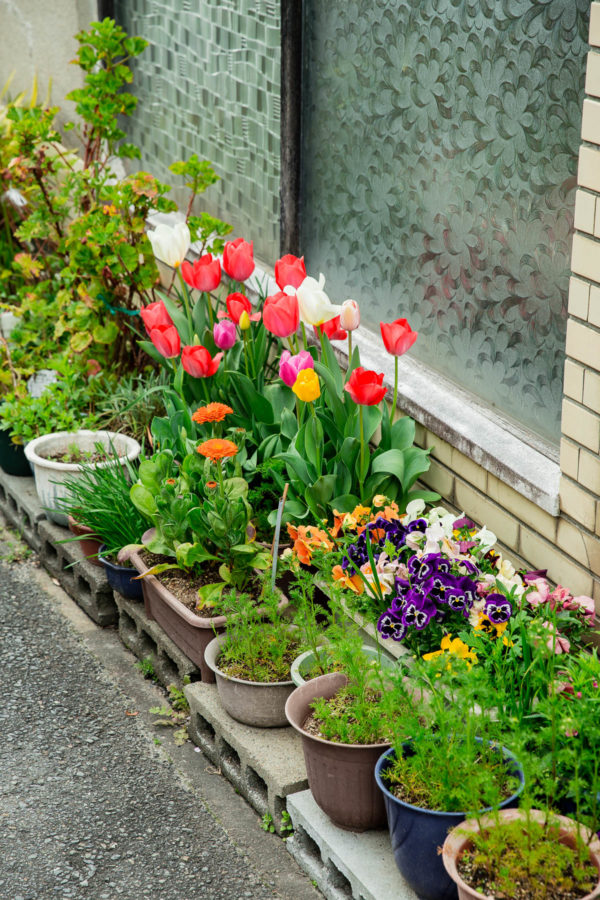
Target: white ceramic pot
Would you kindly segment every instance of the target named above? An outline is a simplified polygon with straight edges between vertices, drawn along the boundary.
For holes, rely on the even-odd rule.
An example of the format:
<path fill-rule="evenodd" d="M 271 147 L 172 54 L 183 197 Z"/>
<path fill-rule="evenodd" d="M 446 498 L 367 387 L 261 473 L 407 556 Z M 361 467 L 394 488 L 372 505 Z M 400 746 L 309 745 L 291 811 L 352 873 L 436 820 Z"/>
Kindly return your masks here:
<path fill-rule="evenodd" d="M 76 432 L 58 432 L 38 437 L 25 445 L 25 455 L 33 467 L 37 494 L 48 517 L 57 524 L 67 526 L 68 522 L 66 515 L 58 511 L 57 501 L 67 495 L 65 483 L 77 477 L 77 473 L 82 471 L 82 465 L 78 463 L 65 463 L 46 458 L 44 454 L 65 452 L 74 444 L 84 452 L 93 452 L 96 444 L 101 443 L 109 453 L 112 447 L 120 463 L 124 464 L 125 460 L 133 461 L 139 456 L 141 448 L 136 440 L 125 435 L 104 431 L 81 430 Z M 96 468 L 103 468 L 114 463 L 114 455 L 112 459 L 94 464 Z"/>

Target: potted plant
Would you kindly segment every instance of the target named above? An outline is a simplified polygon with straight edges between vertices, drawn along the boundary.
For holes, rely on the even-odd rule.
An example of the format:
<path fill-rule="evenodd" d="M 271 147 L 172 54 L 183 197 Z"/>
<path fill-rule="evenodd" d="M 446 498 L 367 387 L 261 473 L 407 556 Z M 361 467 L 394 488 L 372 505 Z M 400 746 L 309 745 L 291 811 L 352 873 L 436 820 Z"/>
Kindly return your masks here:
<path fill-rule="evenodd" d="M 264 594 L 259 608 L 246 594 L 231 594 L 224 603 L 227 616 L 227 631 L 210 642 L 205 653 L 206 662 L 215 674 L 220 700 L 226 711 L 236 720 L 255 727 L 279 727 L 287 725 L 285 704 L 294 687 L 290 674 L 291 663 L 303 645 L 301 630 L 282 617 L 280 609 L 280 598 L 277 593 L 269 591 Z"/>
<path fill-rule="evenodd" d="M 132 565 L 121 565 L 117 557 L 123 548 L 133 544 L 139 544 L 147 523 L 130 499 L 131 483 L 137 480 L 137 466 L 126 459 L 124 465 L 114 464 L 102 468 L 92 467 L 84 463 L 78 477 L 65 482 L 66 495 L 58 501 L 60 510 L 68 516 L 70 530 L 76 535 L 80 535 L 79 541 L 84 555 L 91 562 L 103 567 L 110 586 L 126 597 L 132 599 L 142 599 L 142 586 Z"/>
<path fill-rule="evenodd" d="M 172 451 L 163 449 L 140 465 L 138 482 L 132 486 L 130 493 L 133 503 L 153 527 L 143 536 L 143 547 L 132 550 L 130 557 L 141 576 L 146 614 L 157 621 L 184 652 L 200 667 L 203 680 L 214 681 L 213 672 L 204 662 L 205 647 L 215 635 L 224 629 L 226 621 L 219 608 L 222 593 L 231 590 L 251 592 L 258 601 L 262 588 L 256 571 L 270 567 L 270 555 L 255 541 L 247 495 L 248 484 L 239 474 L 230 475 L 224 468 L 223 460 L 235 456 L 239 447 L 231 441 L 216 438 L 203 443 L 178 464 Z"/>
<path fill-rule="evenodd" d="M 102 468 L 114 464 L 123 465 L 138 458 L 141 448 L 137 441 L 125 435 L 109 432 L 81 430 L 69 432 L 58 432 L 41 436 L 28 443 L 25 449 L 26 455 L 34 470 L 36 489 L 42 505 L 50 518 L 58 524 L 66 526 L 68 522 L 67 516 L 60 511 L 59 502 L 66 494 L 65 483 L 81 474 L 84 463 L 95 468 Z"/>
<path fill-rule="evenodd" d="M 451 900 L 456 897 L 456 888 L 445 870 L 438 852 L 450 828 L 464 820 L 470 811 L 490 809 L 515 805 L 524 783 L 523 772 L 512 753 L 498 741 L 499 729 L 490 709 L 479 705 L 480 697 L 469 678 L 469 668 L 476 660 L 462 641 L 456 638 L 452 653 L 443 652 L 432 659 L 417 662 L 410 668 L 410 683 L 396 676 L 390 697 L 397 693 L 406 698 L 418 686 L 425 701 L 412 707 L 395 730 L 392 748 L 384 753 L 377 762 L 375 776 L 385 803 L 392 848 L 397 866 L 410 887 L 424 900 Z"/>
<path fill-rule="evenodd" d="M 596 837 L 600 823 L 600 718 L 597 713 L 600 700 L 600 662 L 596 651 L 565 656 L 563 652 L 557 654 L 556 629 L 549 642 L 537 643 L 538 655 L 549 657 L 550 668 L 547 693 L 538 696 L 533 715 L 533 727 L 521 727 L 513 738 L 522 740 L 519 755 L 526 767 L 528 796 L 523 809 L 497 812 L 486 816 L 476 815 L 451 832 L 444 843 L 443 862 L 449 875 L 457 885 L 460 898 L 508 896 L 533 898 L 587 898 L 600 896 L 600 843 Z M 559 810 L 572 816 L 559 815 Z"/>
<path fill-rule="evenodd" d="M 390 745 L 393 717 L 403 721 L 405 710 L 405 698 L 396 706 L 385 700 L 386 684 L 381 670 L 373 668 L 361 651 L 362 639 L 356 630 L 345 631 L 340 625 L 330 632 L 330 654 L 339 670 L 316 678 L 295 689 L 286 704 L 286 714 L 289 722 L 301 736 L 310 788 L 317 803 L 335 824 L 342 828 L 357 831 L 381 827 L 385 824 L 385 810 L 382 798 L 375 785 L 374 766 L 383 749 Z"/>

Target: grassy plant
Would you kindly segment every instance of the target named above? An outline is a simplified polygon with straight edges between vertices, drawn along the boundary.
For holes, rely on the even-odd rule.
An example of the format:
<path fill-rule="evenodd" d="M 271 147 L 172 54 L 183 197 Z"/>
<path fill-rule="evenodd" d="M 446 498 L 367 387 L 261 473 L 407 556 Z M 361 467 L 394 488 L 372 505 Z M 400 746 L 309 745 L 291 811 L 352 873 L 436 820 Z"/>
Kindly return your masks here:
<path fill-rule="evenodd" d="M 116 386 L 107 385 L 106 390 L 98 396 L 97 403 L 98 420 L 101 427 L 114 432 L 124 432 L 141 442 L 150 434 L 150 426 L 154 417 L 165 415 L 164 392 L 167 385 L 167 380 L 164 371 L 145 373 L 143 377 L 136 375 L 121 378 Z"/>
<path fill-rule="evenodd" d="M 149 658 L 144 658 L 135 663 L 135 667 L 141 672 L 144 678 L 149 680 L 156 681 L 157 678 L 152 660 Z"/>

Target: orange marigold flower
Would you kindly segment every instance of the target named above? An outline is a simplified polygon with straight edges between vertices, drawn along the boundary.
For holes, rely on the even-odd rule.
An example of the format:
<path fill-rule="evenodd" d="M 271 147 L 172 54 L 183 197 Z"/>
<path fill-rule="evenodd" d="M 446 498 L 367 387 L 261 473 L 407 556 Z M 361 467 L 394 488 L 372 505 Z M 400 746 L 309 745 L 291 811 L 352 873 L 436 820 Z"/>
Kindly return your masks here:
<path fill-rule="evenodd" d="M 207 481 L 205 487 L 208 489 L 212 490 L 216 488 L 217 486 L 217 482 L 215 481 Z"/>
<path fill-rule="evenodd" d="M 217 402 L 212 402 L 205 406 L 198 408 L 192 415 L 192 420 L 200 424 L 211 422 L 219 422 L 223 421 L 226 415 L 233 413 L 233 409 L 227 405 Z"/>
<path fill-rule="evenodd" d="M 231 457 L 235 456 L 239 448 L 231 441 L 224 439 L 215 438 L 204 442 L 197 447 L 197 452 L 213 461 L 220 460 L 227 457 Z"/>

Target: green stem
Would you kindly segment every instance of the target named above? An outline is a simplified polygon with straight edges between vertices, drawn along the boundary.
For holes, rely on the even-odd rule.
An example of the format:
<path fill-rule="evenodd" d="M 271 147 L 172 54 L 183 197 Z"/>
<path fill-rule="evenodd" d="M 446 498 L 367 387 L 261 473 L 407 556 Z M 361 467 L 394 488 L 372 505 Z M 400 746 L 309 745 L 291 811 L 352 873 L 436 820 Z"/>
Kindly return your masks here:
<path fill-rule="evenodd" d="M 211 296 L 209 292 L 202 292 L 202 296 L 207 306 L 209 315 L 210 327 L 212 332 L 214 326 L 214 317 Z"/>
<path fill-rule="evenodd" d="M 395 356 L 395 377 L 394 388 L 393 401 L 392 406 L 390 412 L 390 428 L 392 427 L 397 406 L 398 382 L 398 356 Z"/>
<path fill-rule="evenodd" d="M 360 455 L 360 488 L 361 504 L 363 501 L 363 494 L 364 490 L 362 474 L 364 470 L 364 457 L 365 449 L 364 434 L 363 411 L 363 406 L 359 404 L 360 439 L 361 444 Z"/>
<path fill-rule="evenodd" d="M 249 379 L 250 376 L 248 358 L 247 340 L 246 331 L 243 331 L 243 342 L 244 352 L 245 364 L 246 374 Z"/>
<path fill-rule="evenodd" d="M 299 403 L 301 402 L 299 400 L 296 396 L 295 401 L 296 413 L 298 425 L 298 429 L 300 430 L 301 424 L 301 418 L 300 407 Z"/>
<path fill-rule="evenodd" d="M 222 460 L 216 460 L 215 462 L 217 470 L 217 475 L 219 483 L 219 488 L 220 496 L 224 498 L 224 488 L 222 466 Z"/>
<path fill-rule="evenodd" d="M 321 359 L 323 360 L 325 353 L 324 338 L 324 334 L 323 329 L 319 326 L 317 326 L 317 331 L 318 329 L 319 334 L 321 349 Z"/>
<path fill-rule="evenodd" d="M 348 351 L 349 365 L 351 364 L 352 354 L 352 331 L 348 331 Z"/>
<path fill-rule="evenodd" d="M 303 338 L 304 350 L 307 350 L 308 344 L 306 330 L 304 322 L 301 322 L 301 326 Z"/>
<path fill-rule="evenodd" d="M 244 329 L 243 332 L 244 347 L 246 358 L 246 364 L 249 357 L 251 366 L 252 376 L 256 383 L 256 372 L 255 368 L 253 351 L 248 347 L 248 333 L 249 329 Z"/>
<path fill-rule="evenodd" d="M 189 296 L 187 286 L 183 278 L 180 265 L 177 269 L 177 273 L 182 286 L 184 305 L 189 327 L 189 341 L 192 342 L 194 337 L 194 330 L 193 323 L 189 301 Z"/>

